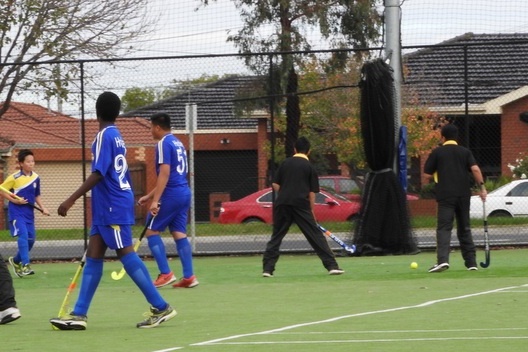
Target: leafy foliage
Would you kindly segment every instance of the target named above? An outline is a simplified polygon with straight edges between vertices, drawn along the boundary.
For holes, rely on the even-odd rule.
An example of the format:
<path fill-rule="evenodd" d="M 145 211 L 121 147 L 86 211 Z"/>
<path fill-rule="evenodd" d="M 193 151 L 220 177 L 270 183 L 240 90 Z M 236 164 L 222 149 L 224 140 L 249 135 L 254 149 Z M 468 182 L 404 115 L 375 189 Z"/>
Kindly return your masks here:
<path fill-rule="evenodd" d="M 82 57 L 112 58 L 135 50 L 129 45 L 132 40 L 150 33 L 153 24 L 146 19 L 146 4 L 148 0 L 109 0 L 103 1 L 81 0 L 0 0 L 0 48 L 2 64 L 8 64 L 0 67 L 0 93 L 5 99 L 0 111 L 0 116 L 8 109 L 14 93 L 18 90 L 32 90 L 41 92 L 47 97 L 56 96 L 66 100 L 70 91 L 78 82 L 73 78 L 78 76 L 79 64 L 64 61 Z M 51 62 L 61 60 L 62 64 L 44 65 L 34 65 L 40 62 L 47 61 Z"/>
<path fill-rule="evenodd" d="M 523 179 L 527 178 L 528 172 L 528 154 L 525 152 L 521 152 L 518 157 L 513 164 L 508 163 L 508 167 L 512 173 L 514 178 L 518 178 Z"/>

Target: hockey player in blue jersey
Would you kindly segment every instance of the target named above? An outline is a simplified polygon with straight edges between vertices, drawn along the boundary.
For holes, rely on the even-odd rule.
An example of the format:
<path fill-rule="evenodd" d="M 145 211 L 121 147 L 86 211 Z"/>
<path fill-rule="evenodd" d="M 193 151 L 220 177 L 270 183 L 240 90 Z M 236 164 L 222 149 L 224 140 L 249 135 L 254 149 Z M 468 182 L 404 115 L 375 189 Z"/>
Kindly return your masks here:
<path fill-rule="evenodd" d="M 126 157 L 126 147 L 119 130 L 115 125 L 115 120 L 119 114 L 121 103 L 118 96 L 110 92 L 104 92 L 97 98 L 96 107 L 99 130 L 92 145 L 92 172 L 83 184 L 67 199 L 58 207 L 58 215 L 65 216 L 76 200 L 91 190 L 92 212 L 92 225 L 79 295 L 73 311 L 67 316 L 50 319 L 51 324 L 61 330 L 85 330 L 87 325 L 87 315 L 90 304 L 102 277 L 104 256 L 107 248 L 114 250 L 126 271 L 151 305 L 150 314 L 145 320 L 137 324 L 137 328 L 152 328 L 174 317 L 177 313 L 161 296 L 151 281 L 148 270 L 133 248 L 131 227 L 134 223 L 134 199 Z"/>
<path fill-rule="evenodd" d="M 186 151 L 182 142 L 171 133 L 170 117 L 164 113 L 157 113 L 151 117 L 151 131 L 154 139 L 158 141 L 156 148 L 156 169 L 157 177 L 155 189 L 139 199 L 139 204 L 149 206 L 148 228 L 146 234 L 149 247 L 157 263 L 160 273 L 154 283 L 156 287 L 162 287 L 170 284 L 177 280 L 169 266 L 166 255 L 165 246 L 159 234 L 168 227 L 175 242 L 176 249 L 182 266 L 182 278 L 172 286 L 176 288 L 192 288 L 199 284 L 193 270 L 192 248 L 186 234 L 186 228 L 191 199 L 191 192 L 187 182 L 188 167 Z"/>

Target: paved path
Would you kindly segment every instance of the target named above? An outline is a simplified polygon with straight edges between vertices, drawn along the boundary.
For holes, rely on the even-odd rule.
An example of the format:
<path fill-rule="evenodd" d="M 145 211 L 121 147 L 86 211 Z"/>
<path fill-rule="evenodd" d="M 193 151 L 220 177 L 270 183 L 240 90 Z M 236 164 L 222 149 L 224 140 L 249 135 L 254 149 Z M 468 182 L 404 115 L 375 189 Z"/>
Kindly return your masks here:
<path fill-rule="evenodd" d="M 269 238 L 270 234 L 260 235 L 220 236 L 199 236 L 193 243 L 193 250 L 196 255 L 257 254 L 262 253 Z M 44 260 L 81 258 L 84 250 L 84 240 L 37 241 L 32 251 L 32 260 Z M 503 227 L 499 229 L 489 228 L 491 245 L 499 246 L 518 245 L 528 245 L 527 227 Z M 313 251 L 302 234 L 288 234 L 281 245 L 281 252 L 309 252 Z M 433 249 L 435 245 L 434 229 L 418 229 L 414 231 L 420 249 Z M 0 251 L 5 258 L 15 254 L 17 249 L 16 240 L 6 242 L 0 242 Z M 164 237 L 168 256 L 176 256 L 174 243 L 170 237 Z M 474 238 L 476 245 L 483 248 L 483 229 L 473 229 Z M 150 256 L 150 252 L 145 239 L 138 252 L 142 256 Z M 334 241 L 328 240 L 331 247 L 338 252 L 341 248 Z M 348 234 L 342 233 L 335 233 L 339 238 L 346 240 Z M 460 246 L 454 234 L 452 242 L 454 248 Z M 106 258 L 115 258 L 114 252 L 109 250 Z"/>

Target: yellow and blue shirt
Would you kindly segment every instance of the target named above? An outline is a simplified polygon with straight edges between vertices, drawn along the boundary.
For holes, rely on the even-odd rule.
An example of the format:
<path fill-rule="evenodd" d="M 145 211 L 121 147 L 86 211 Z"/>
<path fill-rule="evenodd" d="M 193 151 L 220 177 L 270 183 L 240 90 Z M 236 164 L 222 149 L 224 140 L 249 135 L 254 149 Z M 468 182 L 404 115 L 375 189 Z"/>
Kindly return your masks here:
<path fill-rule="evenodd" d="M 35 204 L 36 199 L 40 194 L 40 178 L 38 174 L 32 171 L 29 175 L 25 175 L 22 171 L 19 171 L 7 177 L 2 186 L 16 195 L 27 200 L 29 204 L 19 205 L 9 201 L 8 210 L 8 217 L 10 221 L 20 218 L 30 221 L 34 221 L 34 209 L 31 204 Z"/>

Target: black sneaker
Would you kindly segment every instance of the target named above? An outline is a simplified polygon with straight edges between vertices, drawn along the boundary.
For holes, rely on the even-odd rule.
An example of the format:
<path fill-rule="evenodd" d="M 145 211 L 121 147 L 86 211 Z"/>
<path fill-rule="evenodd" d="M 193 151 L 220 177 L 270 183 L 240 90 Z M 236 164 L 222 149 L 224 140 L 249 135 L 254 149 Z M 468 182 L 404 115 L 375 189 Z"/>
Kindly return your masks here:
<path fill-rule="evenodd" d="M 436 264 L 428 270 L 429 273 L 442 272 L 450 268 L 448 263 L 442 263 L 440 264 Z"/>
<path fill-rule="evenodd" d="M 157 326 L 162 323 L 171 319 L 177 315 L 177 312 L 169 304 L 165 310 L 159 310 L 153 307 L 150 307 L 150 313 L 146 313 L 147 318 L 143 321 L 137 324 L 137 328 L 152 328 Z"/>
<path fill-rule="evenodd" d="M 87 316 L 70 314 L 66 316 L 61 318 L 54 318 L 50 319 L 50 323 L 55 327 L 60 330 L 86 330 L 87 324 Z"/>

